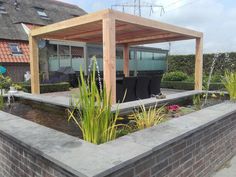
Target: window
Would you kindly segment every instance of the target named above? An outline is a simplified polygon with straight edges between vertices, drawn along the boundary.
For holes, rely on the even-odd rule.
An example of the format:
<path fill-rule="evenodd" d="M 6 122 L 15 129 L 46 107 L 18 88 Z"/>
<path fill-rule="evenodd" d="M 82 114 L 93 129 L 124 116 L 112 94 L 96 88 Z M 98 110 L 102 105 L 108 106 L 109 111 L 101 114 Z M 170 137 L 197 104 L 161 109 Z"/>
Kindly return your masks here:
<path fill-rule="evenodd" d="M 22 52 L 18 44 L 12 43 L 8 45 L 10 46 L 9 47 L 13 55 L 14 54 L 22 54 Z"/>
<path fill-rule="evenodd" d="M 3 2 L 0 1 L 0 14 L 6 14 L 7 13 L 5 7 L 3 6 Z"/>
<path fill-rule="evenodd" d="M 39 16 L 44 19 L 49 19 L 48 15 L 46 14 L 45 9 L 36 7 L 35 8 Z"/>
<path fill-rule="evenodd" d="M 70 15 L 74 18 L 75 17 L 79 17 L 79 15 L 73 14 Z"/>

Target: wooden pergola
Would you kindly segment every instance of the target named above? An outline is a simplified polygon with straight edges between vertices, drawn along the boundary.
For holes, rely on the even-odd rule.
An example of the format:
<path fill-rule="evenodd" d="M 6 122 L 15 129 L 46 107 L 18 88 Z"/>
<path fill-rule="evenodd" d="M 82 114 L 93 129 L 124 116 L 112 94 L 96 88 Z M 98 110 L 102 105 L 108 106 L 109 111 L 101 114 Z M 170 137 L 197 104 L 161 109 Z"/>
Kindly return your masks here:
<path fill-rule="evenodd" d="M 104 10 L 98 12 L 71 19 L 46 26 L 38 28 L 32 30 L 29 37 L 30 53 L 31 82 L 32 94 L 40 94 L 39 71 L 38 39 L 52 39 L 63 40 L 78 41 L 90 43 L 101 43 L 103 46 L 103 74 L 107 90 L 111 91 L 112 98 L 112 102 L 116 103 L 116 45 L 124 45 L 124 72 L 125 76 L 129 76 L 129 45 L 135 45 L 166 42 L 192 39 L 196 39 L 195 72 L 195 90 L 202 90 L 202 76 L 203 54 L 203 33 L 188 29 L 140 17 L 111 10 Z"/>

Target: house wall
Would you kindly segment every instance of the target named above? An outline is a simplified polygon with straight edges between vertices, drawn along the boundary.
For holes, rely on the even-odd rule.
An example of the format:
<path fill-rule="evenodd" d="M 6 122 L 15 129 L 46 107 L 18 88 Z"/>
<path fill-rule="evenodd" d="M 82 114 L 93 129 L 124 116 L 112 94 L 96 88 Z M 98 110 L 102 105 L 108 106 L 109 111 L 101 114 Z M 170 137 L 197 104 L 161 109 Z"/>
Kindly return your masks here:
<path fill-rule="evenodd" d="M 24 73 L 25 75 L 26 71 L 30 71 L 30 65 L 27 63 L 2 63 L 1 65 L 5 67 L 7 69 L 7 73 L 4 75 L 11 77 L 14 83 L 15 82 L 23 82 L 24 80 Z"/>

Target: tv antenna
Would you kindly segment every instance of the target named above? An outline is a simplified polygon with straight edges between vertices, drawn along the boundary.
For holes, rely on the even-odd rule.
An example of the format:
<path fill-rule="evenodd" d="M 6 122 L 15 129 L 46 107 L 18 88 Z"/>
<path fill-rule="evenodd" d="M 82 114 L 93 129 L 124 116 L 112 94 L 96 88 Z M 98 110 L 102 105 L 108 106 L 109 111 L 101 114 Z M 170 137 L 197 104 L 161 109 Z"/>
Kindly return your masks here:
<path fill-rule="evenodd" d="M 151 3 L 145 2 L 141 2 L 141 0 L 133 0 L 133 3 L 130 3 L 126 2 L 128 3 L 119 4 L 115 4 L 111 6 L 111 9 L 122 9 L 122 12 L 126 13 L 125 12 L 129 9 L 133 9 L 133 14 L 135 15 L 142 16 L 142 11 L 145 7 L 145 9 L 149 9 L 149 16 L 150 16 L 154 13 L 154 9 L 158 8 L 159 10 L 160 8 L 160 16 L 161 16 L 165 13 L 164 6 Z"/>

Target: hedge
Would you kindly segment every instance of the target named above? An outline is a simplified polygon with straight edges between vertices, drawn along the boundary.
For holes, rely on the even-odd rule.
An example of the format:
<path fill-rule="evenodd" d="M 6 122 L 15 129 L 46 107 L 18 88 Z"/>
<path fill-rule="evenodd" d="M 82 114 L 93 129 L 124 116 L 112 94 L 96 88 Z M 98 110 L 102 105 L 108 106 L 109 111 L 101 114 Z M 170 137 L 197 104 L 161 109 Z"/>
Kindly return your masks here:
<path fill-rule="evenodd" d="M 193 76 L 194 75 L 195 55 L 172 55 L 168 56 L 168 70 L 169 72 L 176 71 L 182 71 L 188 74 Z M 225 75 L 224 74 L 227 69 L 228 70 L 232 71 L 236 71 L 236 53 L 234 52 L 230 52 L 232 53 L 221 53 L 216 61 L 213 74 Z M 209 74 L 213 59 L 215 54 L 204 54 L 203 57 L 203 72 L 206 76 L 207 75 Z"/>
<path fill-rule="evenodd" d="M 70 84 L 66 82 L 61 82 L 63 83 L 46 84 L 41 84 L 40 87 L 40 93 L 45 93 L 56 92 L 65 91 L 69 91 Z M 24 91 L 30 93 L 31 91 L 31 86 L 27 84 L 23 84 L 22 87 Z"/>
<path fill-rule="evenodd" d="M 190 82 L 178 81 L 162 81 L 161 84 L 161 88 L 177 89 L 182 90 L 193 90 L 194 88 L 194 82 Z M 210 90 L 224 90 L 225 87 L 224 86 L 222 83 L 211 83 L 210 86 Z"/>

